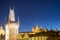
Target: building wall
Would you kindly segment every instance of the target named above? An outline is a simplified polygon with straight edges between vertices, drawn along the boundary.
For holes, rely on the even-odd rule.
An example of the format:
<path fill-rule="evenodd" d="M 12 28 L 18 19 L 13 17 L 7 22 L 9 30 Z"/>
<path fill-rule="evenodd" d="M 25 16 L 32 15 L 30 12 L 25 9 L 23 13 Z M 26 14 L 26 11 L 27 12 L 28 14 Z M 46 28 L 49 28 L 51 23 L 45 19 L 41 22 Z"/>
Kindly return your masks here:
<path fill-rule="evenodd" d="M 7 23 L 5 26 L 6 27 L 9 27 L 5 29 L 9 29 L 9 30 L 6 30 L 6 37 L 5 38 L 7 38 L 6 40 L 16 40 L 18 35 L 18 28 L 19 28 L 19 25 L 17 23 Z M 9 34 L 7 35 L 7 34 Z M 8 33 L 7 33 L 8 32 Z M 8 37 L 8 38 L 7 37 Z"/>
<path fill-rule="evenodd" d="M 36 37 L 26 38 L 18 39 L 21 40 L 28 40 L 26 39 L 31 40 L 47 40 L 48 37 L 46 36 L 41 36 L 39 37 L 40 36 Z"/>
<path fill-rule="evenodd" d="M 20 40 L 60 40 L 60 37 L 56 36 L 56 37 L 44 36 L 38 36 L 40 37 L 35 37 L 27 38 L 17 39 Z"/>
<path fill-rule="evenodd" d="M 9 40 L 16 40 L 17 39 L 18 31 L 18 24 L 16 23 L 11 23 L 9 26 Z"/>

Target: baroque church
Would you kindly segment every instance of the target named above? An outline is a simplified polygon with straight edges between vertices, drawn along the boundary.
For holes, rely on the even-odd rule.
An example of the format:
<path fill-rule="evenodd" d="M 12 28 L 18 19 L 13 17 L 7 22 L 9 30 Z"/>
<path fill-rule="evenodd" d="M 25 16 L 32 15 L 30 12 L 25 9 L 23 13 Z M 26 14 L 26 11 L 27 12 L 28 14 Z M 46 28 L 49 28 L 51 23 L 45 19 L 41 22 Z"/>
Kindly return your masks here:
<path fill-rule="evenodd" d="M 51 30 L 53 29 L 49 30 L 46 28 L 42 29 L 44 28 L 40 28 L 37 24 L 35 27 L 33 27 L 31 31 L 25 32 L 19 32 L 18 30 L 20 25 L 19 22 L 19 18 L 18 16 L 18 21 L 15 20 L 15 18 L 14 9 L 11 9 L 10 7 L 9 14 L 8 22 L 5 23 L 5 31 L 2 26 L 1 24 L 0 29 L 0 40 L 60 40 L 60 30 Z"/>

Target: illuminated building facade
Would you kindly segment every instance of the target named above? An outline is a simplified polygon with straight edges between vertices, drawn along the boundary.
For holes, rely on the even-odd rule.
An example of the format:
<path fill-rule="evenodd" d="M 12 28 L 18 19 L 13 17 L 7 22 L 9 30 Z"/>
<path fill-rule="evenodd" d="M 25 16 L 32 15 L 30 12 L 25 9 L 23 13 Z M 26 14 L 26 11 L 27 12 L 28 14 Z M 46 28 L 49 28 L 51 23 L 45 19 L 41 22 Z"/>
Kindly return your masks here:
<path fill-rule="evenodd" d="M 18 32 L 19 26 L 19 19 L 17 23 L 15 19 L 14 9 L 10 9 L 9 15 L 9 19 L 7 23 L 5 25 L 5 29 L 6 33 L 5 36 L 5 40 L 17 40 L 17 38 L 19 31 Z"/>

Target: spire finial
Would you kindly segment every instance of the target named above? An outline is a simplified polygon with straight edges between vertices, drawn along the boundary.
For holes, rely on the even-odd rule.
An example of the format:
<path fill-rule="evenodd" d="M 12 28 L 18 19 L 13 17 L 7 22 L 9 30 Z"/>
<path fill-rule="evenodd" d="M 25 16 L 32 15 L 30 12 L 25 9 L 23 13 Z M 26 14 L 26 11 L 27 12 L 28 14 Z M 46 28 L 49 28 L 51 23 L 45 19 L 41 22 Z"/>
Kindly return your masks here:
<path fill-rule="evenodd" d="M 9 5 L 9 10 L 14 10 L 14 7 L 10 6 Z"/>

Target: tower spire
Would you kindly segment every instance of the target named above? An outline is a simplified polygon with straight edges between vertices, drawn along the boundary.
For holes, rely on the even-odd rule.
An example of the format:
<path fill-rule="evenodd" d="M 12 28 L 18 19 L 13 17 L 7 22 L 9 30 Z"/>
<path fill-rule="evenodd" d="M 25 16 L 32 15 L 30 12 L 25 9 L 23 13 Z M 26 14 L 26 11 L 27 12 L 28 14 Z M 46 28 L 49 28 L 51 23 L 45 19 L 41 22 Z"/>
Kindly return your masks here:
<path fill-rule="evenodd" d="M 5 24 L 6 22 L 6 15 L 5 17 Z"/>
<path fill-rule="evenodd" d="M 10 7 L 9 16 L 9 21 L 15 21 L 15 19 L 14 8 Z"/>
<path fill-rule="evenodd" d="M 20 24 L 19 21 L 19 15 L 18 18 L 18 24 Z"/>

